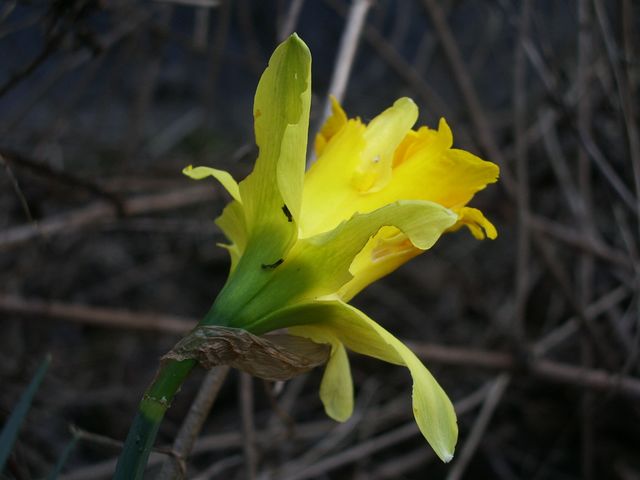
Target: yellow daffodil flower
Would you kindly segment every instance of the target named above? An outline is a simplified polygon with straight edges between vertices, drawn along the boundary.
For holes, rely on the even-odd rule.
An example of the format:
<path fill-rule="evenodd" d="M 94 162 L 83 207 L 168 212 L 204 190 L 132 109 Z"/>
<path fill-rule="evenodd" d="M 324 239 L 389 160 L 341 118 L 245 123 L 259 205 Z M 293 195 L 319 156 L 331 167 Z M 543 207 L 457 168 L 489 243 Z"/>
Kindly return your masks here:
<path fill-rule="evenodd" d="M 466 206 L 474 194 L 498 178 L 498 167 L 467 152 L 452 148 L 452 131 L 443 119 L 436 130 L 425 127 L 411 130 L 419 115 L 414 101 L 403 97 L 366 125 L 358 119 L 350 119 L 334 99 L 333 113 L 315 140 L 317 162 L 304 174 L 310 106 L 310 53 L 302 40 L 294 34 L 276 49 L 258 85 L 254 106 L 255 133 L 259 154 L 253 172 L 239 184 L 227 172 L 207 167 L 187 167 L 183 173 L 197 180 L 213 175 L 233 198 L 216 221 L 229 240 L 231 267 L 229 277 L 208 315 L 215 324 L 245 329 L 257 335 L 286 327 L 290 333 L 332 346 L 319 393 L 328 415 L 339 421 L 347 420 L 353 411 L 353 389 L 346 349 L 407 367 L 413 379 L 413 410 L 418 427 L 441 459 L 447 462 L 452 458 L 457 437 L 456 417 L 450 400 L 420 360 L 403 344 L 382 327 L 347 302 L 362 289 L 433 245 L 443 233 L 466 226 L 476 238 L 496 238 L 496 230 L 480 211 Z"/>

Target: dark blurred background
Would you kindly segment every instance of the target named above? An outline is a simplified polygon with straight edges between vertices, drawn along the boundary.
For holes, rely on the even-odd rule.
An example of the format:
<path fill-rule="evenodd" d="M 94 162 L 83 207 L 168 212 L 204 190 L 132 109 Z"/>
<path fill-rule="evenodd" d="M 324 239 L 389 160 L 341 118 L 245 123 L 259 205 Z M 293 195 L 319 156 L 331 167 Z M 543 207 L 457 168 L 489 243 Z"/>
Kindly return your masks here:
<path fill-rule="evenodd" d="M 189 163 L 228 169 L 238 179 L 249 173 L 257 152 L 253 142 L 251 105 L 258 78 L 277 42 L 296 30 L 313 52 L 312 131 L 319 126 L 328 93 L 339 93 L 349 114 L 369 120 L 400 96 L 411 96 L 421 108 L 420 123 L 434 127 L 443 115 L 453 128 L 455 145 L 500 164 L 503 178 L 472 201 L 498 226 L 498 240 L 477 242 L 465 230 L 445 236 L 433 249 L 362 293 L 354 302 L 391 331 L 410 342 L 459 407 L 460 442 L 452 464 L 440 464 L 413 425 L 407 370 L 352 354 L 357 410 L 352 420 L 341 426 L 325 418 L 318 396 L 320 369 L 281 385 L 242 382 L 231 372 L 187 462 L 187 478 L 341 478 L 636 479 L 640 478 L 639 282 L 640 142 L 638 131 L 638 3 L 631 0 L 530 1 L 416 0 L 312 0 L 4 1 L 0 5 L 0 164 L 0 417 L 7 418 L 47 352 L 54 358 L 2 478 L 30 479 L 46 477 L 74 437 L 78 440 L 65 463 L 61 479 L 108 479 L 138 402 L 161 357 L 207 309 L 227 276 L 228 258 L 215 243 L 224 240 L 212 221 L 228 199 L 213 182 L 191 182 L 179 173 Z M 200 370 L 186 383 L 162 426 L 158 444 L 170 446 L 204 375 Z M 343 90 L 328 92 L 336 74 L 351 72 Z M 151 459 L 156 466 L 166 459 L 160 453 Z M 355 48 L 353 63 L 343 54 Z"/>

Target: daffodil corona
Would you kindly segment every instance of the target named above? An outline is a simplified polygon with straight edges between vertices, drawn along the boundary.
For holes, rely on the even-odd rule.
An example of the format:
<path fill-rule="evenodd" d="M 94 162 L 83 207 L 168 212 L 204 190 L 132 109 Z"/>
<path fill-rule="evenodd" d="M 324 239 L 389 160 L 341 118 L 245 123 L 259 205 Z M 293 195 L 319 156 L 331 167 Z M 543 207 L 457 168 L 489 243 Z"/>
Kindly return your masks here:
<path fill-rule="evenodd" d="M 401 98 L 366 125 L 358 119 L 349 119 L 335 99 L 332 114 L 315 140 L 316 163 L 305 173 L 311 87 L 309 50 L 299 37 L 293 35 L 276 49 L 258 85 L 254 106 L 255 133 L 259 154 L 253 172 L 239 184 L 227 172 L 207 167 L 187 167 L 183 173 L 195 179 L 214 176 L 233 198 L 216 221 L 230 242 L 226 246 L 232 259 L 229 278 L 202 323 L 245 329 L 256 335 L 287 327 L 289 333 L 332 346 L 320 388 L 320 396 L 328 416 L 343 422 L 353 411 L 353 387 L 346 350 L 350 350 L 409 368 L 413 381 L 413 411 L 419 428 L 442 461 L 451 460 L 457 438 L 456 418 L 451 402 L 431 374 L 410 349 L 365 314 L 347 303 L 359 291 L 434 245 L 442 234 L 466 226 L 477 239 L 497 237 L 496 229 L 479 210 L 467 206 L 473 195 L 498 179 L 498 167 L 463 150 L 454 149 L 451 130 L 443 118 L 436 130 L 423 127 L 413 130 L 419 111 L 412 99 Z"/>

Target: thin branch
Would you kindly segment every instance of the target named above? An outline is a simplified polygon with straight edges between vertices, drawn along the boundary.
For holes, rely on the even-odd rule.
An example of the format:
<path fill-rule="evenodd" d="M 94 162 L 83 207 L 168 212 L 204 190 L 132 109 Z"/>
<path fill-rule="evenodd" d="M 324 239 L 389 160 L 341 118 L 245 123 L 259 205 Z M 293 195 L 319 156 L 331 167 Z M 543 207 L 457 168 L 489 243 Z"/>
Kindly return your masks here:
<path fill-rule="evenodd" d="M 543 234 L 565 243 L 570 246 L 577 248 L 585 252 L 592 254 L 627 270 L 633 270 L 634 266 L 629 256 L 625 253 L 611 246 L 593 238 L 588 238 L 581 232 L 575 230 L 562 224 L 535 214 L 529 216 L 529 221 L 534 229 Z"/>
<path fill-rule="evenodd" d="M 215 478 L 227 469 L 242 465 L 244 460 L 242 455 L 232 455 L 234 456 L 229 456 L 219 461 L 212 464 L 208 468 L 201 472 L 196 476 L 193 477 L 192 480 L 210 480 Z"/>
<path fill-rule="evenodd" d="M 446 478 L 448 480 L 460 480 L 479 445 L 493 415 L 511 380 L 510 374 L 500 374 L 493 382 L 488 392 L 480 412 L 475 421 L 467 438 L 465 443 L 456 458 Z"/>
<path fill-rule="evenodd" d="M 396 429 L 395 429 L 364 442 L 344 450 L 336 454 L 321 460 L 305 469 L 286 477 L 285 480 L 301 480 L 318 477 L 344 465 L 352 463 L 358 460 L 372 455 L 379 451 L 383 450 L 412 437 L 420 434 L 419 430 L 414 420 Z M 462 415 L 468 412 L 481 402 L 485 395 L 485 388 L 484 386 L 454 404 L 457 414 Z M 477 395 L 480 391 L 481 395 Z"/>
<path fill-rule="evenodd" d="M 640 135 L 634 115 L 634 109 L 632 88 L 625 81 L 628 77 L 624 75 L 619 66 L 618 55 L 619 48 L 615 45 L 614 35 L 611 31 L 602 0 L 593 0 L 594 9 L 598 23 L 600 27 L 608 58 L 616 85 L 616 89 L 619 97 L 619 105 L 623 115 L 624 123 L 626 130 L 636 195 L 634 208 L 637 216 L 640 216 Z"/>
<path fill-rule="evenodd" d="M 285 20 L 282 25 L 279 31 L 278 37 L 278 41 L 282 42 L 290 35 L 295 31 L 302 8 L 305 0 L 291 0 L 286 16 Z"/>
<path fill-rule="evenodd" d="M 24 213 L 26 217 L 29 222 L 33 222 L 34 220 L 32 213 L 25 195 L 22 189 L 9 164 L 4 156 L 0 152 L 0 162 L 4 167 L 8 178 L 20 203 Z"/>
<path fill-rule="evenodd" d="M 172 458 L 166 460 L 156 480 L 177 480 L 186 477 L 186 461 L 217 397 L 229 371 L 229 366 L 220 366 L 208 372 L 201 384 L 199 391 L 174 441 L 172 449 L 173 453 Z"/>
<path fill-rule="evenodd" d="M 162 332 L 172 334 L 184 334 L 191 330 L 197 323 L 197 319 L 184 318 L 163 314 L 136 312 L 125 310 L 109 308 L 104 308 L 45 301 L 32 298 L 27 299 L 16 296 L 0 294 L 0 310 L 6 314 L 31 317 L 42 320 L 47 319 L 55 319 L 110 328 L 117 328 L 146 331 Z"/>
<path fill-rule="evenodd" d="M 367 42 L 375 49 L 382 60 L 388 64 L 401 79 L 407 83 L 407 85 L 414 89 L 419 97 L 434 110 L 438 111 L 441 115 L 452 119 L 453 114 L 447 103 L 435 92 L 425 80 L 424 76 L 405 59 L 382 35 L 374 26 L 367 24 L 364 28 L 364 36 Z M 346 11 L 343 5 L 336 0 L 325 0 L 327 4 L 341 15 L 346 15 Z"/>
<path fill-rule="evenodd" d="M 371 4 L 371 0 L 354 0 L 347 16 L 346 25 L 342 35 L 328 91 L 328 95 L 332 95 L 340 102 L 343 100 L 349 79 L 350 73 L 354 62 L 356 50 L 359 43 L 366 16 Z M 326 120 L 330 117 L 332 108 L 330 97 L 327 95 L 321 116 L 314 130 L 318 132 Z M 315 159 L 313 149 L 311 149 L 307 161 L 307 167 L 311 165 Z"/>
<path fill-rule="evenodd" d="M 47 237 L 63 233 L 69 233 L 95 223 L 116 218 L 118 215 L 112 204 L 105 202 L 97 202 L 71 212 L 50 217 L 40 221 L 36 224 L 30 224 L 13 228 L 0 233 L 0 251 L 18 246 L 40 237 Z M 197 186 L 170 192 L 136 197 L 122 201 L 125 215 L 137 215 L 179 208 L 209 200 L 215 197 L 215 191 L 209 186 Z"/>
<path fill-rule="evenodd" d="M 527 156 L 527 147 L 525 139 L 526 121 L 526 97 L 525 97 L 527 74 L 524 46 L 529 34 L 529 27 L 531 12 L 531 0 L 524 0 L 520 17 L 518 40 L 516 46 L 514 73 L 514 129 L 516 157 L 517 185 L 516 195 L 518 214 L 517 249 L 515 275 L 515 297 L 514 334 L 516 341 L 522 343 L 524 339 L 529 283 L 529 266 L 531 243 L 529 221 L 530 210 L 529 201 L 529 180 Z"/>
<path fill-rule="evenodd" d="M 347 18 L 347 22 L 341 40 L 330 84 L 328 90 L 339 102 L 343 100 L 352 67 L 354 62 L 356 50 L 361 36 L 367 13 L 371 5 L 371 0 L 353 0 L 353 2 Z M 326 100 L 323 115 L 323 119 L 328 118 L 331 112 L 331 104 L 329 100 Z"/>
<path fill-rule="evenodd" d="M 499 164 L 501 168 L 501 181 L 509 192 L 516 192 L 516 186 L 512 174 L 498 145 L 494 134 L 490 128 L 491 123 L 488 119 L 481 104 L 477 93 L 472 81 L 455 38 L 447 22 L 442 8 L 437 0 L 423 0 L 424 5 L 432 21 L 438 37 L 444 50 L 455 80 L 463 96 L 468 107 L 472 122 L 478 134 L 477 140 L 491 160 Z"/>
<path fill-rule="evenodd" d="M 633 377 L 610 373 L 603 370 L 583 368 L 543 359 L 521 360 L 510 354 L 474 349 L 423 344 L 409 343 L 413 351 L 421 358 L 427 361 L 434 361 L 463 367 L 474 366 L 480 368 L 520 371 L 524 373 L 528 373 L 543 380 L 575 387 L 586 388 L 601 392 L 619 394 L 634 399 L 640 399 L 640 380 Z"/>
<path fill-rule="evenodd" d="M 215 106 L 215 97 L 218 84 L 218 78 L 221 70 L 224 52 L 226 47 L 231 20 L 231 4 L 230 0 L 220 0 L 220 5 L 218 13 L 218 19 L 215 38 L 213 44 L 210 48 L 207 57 L 207 69 L 206 76 L 207 80 L 204 85 L 204 90 L 202 94 L 206 108 L 205 112 L 207 115 L 207 124 L 211 118 L 212 113 L 216 111 Z"/>
<path fill-rule="evenodd" d="M 50 57 L 57 50 L 60 43 L 64 37 L 66 32 L 64 30 L 60 30 L 46 40 L 45 44 L 39 53 L 28 63 L 12 75 L 4 84 L 0 86 L 0 97 L 1 97 L 14 88 L 24 79 L 32 73 Z"/>
<path fill-rule="evenodd" d="M 578 131 L 585 135 L 589 135 L 592 121 L 592 88 L 590 88 L 589 71 L 593 55 L 591 10 L 589 0 L 580 0 L 577 8 L 579 26 L 578 31 L 578 43 L 576 81 L 578 89 L 581 93 L 577 107 L 577 125 Z M 584 480 L 594 480 L 594 460 L 595 428 L 593 419 L 594 405 L 594 396 L 589 392 L 583 392 L 580 403 L 581 427 L 581 467 Z M 582 231 L 584 236 L 593 238 L 596 234 L 592 211 L 592 179 L 591 166 L 588 155 L 583 148 L 578 153 L 578 170 L 580 197 L 578 213 Z M 581 256 L 576 272 L 579 280 L 579 299 L 584 310 L 591 301 L 594 281 L 594 257 L 588 253 Z M 580 343 L 582 366 L 588 368 L 592 366 L 593 360 L 593 349 L 587 338 L 582 336 Z"/>
<path fill-rule="evenodd" d="M 466 348 L 407 342 L 419 357 L 429 361 L 435 361 L 450 365 L 463 366 L 472 366 L 491 369 L 525 371 L 543 380 L 564 383 L 569 386 L 592 389 L 598 391 L 617 393 L 633 398 L 640 398 L 640 380 L 633 377 L 609 373 L 602 370 L 582 368 L 551 361 L 533 358 L 525 362 L 508 353 Z M 57 318 L 71 321 L 117 328 L 163 331 L 169 333 L 185 333 L 195 325 L 195 320 L 181 319 L 150 313 L 135 314 L 121 310 L 76 306 L 30 300 L 5 295 L 0 297 L 0 311 L 22 315 L 34 316 L 38 318 Z"/>
<path fill-rule="evenodd" d="M 0 159 L 4 158 L 9 163 L 20 166 L 33 172 L 38 175 L 45 177 L 61 184 L 80 189 L 111 202 L 118 213 L 122 214 L 124 209 L 121 199 L 115 194 L 106 190 L 98 184 L 92 181 L 81 178 L 73 174 L 50 166 L 43 162 L 11 149 L 0 147 Z"/>
<path fill-rule="evenodd" d="M 244 458 L 245 462 L 247 480 L 255 480 L 257 473 L 258 459 L 256 445 L 256 437 L 254 425 L 253 386 L 253 381 L 251 376 L 245 372 L 241 372 L 239 386 L 242 423 Z"/>

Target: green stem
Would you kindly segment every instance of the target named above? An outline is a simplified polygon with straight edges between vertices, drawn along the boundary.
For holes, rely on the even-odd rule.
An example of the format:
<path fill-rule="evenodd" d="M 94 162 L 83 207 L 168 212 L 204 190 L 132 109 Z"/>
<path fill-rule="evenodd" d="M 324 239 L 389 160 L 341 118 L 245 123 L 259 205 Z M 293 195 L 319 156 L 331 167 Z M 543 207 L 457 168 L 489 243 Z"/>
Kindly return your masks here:
<path fill-rule="evenodd" d="M 161 422 L 173 398 L 187 376 L 196 364 L 196 360 L 187 360 L 182 362 L 169 361 L 162 365 L 154 380 L 145 393 L 139 405 L 138 412 L 131 426 L 114 474 L 114 480 L 137 480 L 142 479 L 149 455 L 154 443 Z"/>
<path fill-rule="evenodd" d="M 151 384 L 147 389 L 139 405 L 138 411 L 129 430 L 122 452 L 119 458 L 113 480 L 142 480 L 150 452 L 153 446 L 161 423 L 165 413 L 182 384 L 190 372 L 197 364 L 196 360 L 171 361 L 162 364 Z M 209 325 L 216 324 L 217 317 L 213 306 L 198 325 Z"/>

